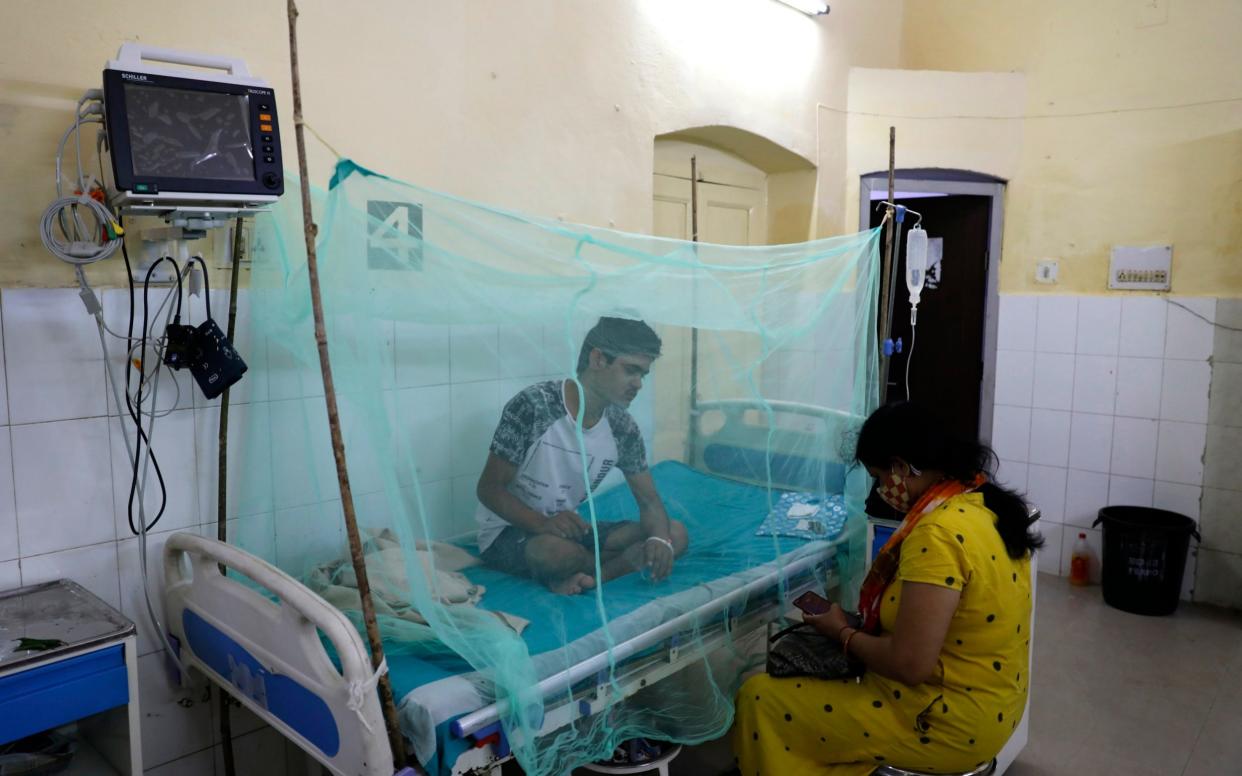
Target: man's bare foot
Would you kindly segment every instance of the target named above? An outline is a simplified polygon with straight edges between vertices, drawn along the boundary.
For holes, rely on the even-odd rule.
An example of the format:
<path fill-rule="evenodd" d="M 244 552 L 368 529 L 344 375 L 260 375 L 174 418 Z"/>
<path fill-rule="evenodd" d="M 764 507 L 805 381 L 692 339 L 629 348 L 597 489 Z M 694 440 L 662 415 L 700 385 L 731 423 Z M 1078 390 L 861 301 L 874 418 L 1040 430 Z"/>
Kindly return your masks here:
<path fill-rule="evenodd" d="M 593 577 L 585 573 L 575 573 L 557 582 L 548 583 L 547 585 L 550 590 L 556 593 L 566 595 L 573 595 L 578 594 L 595 587 L 595 581 Z"/>

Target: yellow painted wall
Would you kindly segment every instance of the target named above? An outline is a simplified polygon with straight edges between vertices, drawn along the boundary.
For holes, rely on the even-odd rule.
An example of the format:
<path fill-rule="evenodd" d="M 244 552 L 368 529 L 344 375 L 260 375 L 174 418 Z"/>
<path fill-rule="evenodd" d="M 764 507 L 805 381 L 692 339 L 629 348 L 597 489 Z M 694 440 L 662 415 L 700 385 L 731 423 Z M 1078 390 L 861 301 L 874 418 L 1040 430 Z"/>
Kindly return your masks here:
<path fill-rule="evenodd" d="M 371 0 L 365 3 L 301 0 L 300 44 L 306 120 L 342 153 L 397 177 L 487 202 L 581 222 L 646 232 L 651 228 L 653 137 L 689 127 L 729 124 L 762 135 L 811 161 L 821 156 L 817 232 L 826 235 L 845 229 L 840 207 L 845 137 L 839 127 L 822 126 L 815 105 L 844 103 L 849 65 L 897 66 L 902 0 L 838 0 L 828 18 L 812 19 L 770 0 L 627 0 L 524 0 L 517 2 L 418 0 Z M 35 227 L 51 196 L 54 147 L 82 90 L 99 86 L 99 72 L 124 40 L 239 56 L 278 90 L 287 160 L 294 158 L 284 2 L 217 0 L 208 7 L 187 1 L 126 0 L 92 4 L 70 0 L 5 0 L 0 34 L 0 237 L 0 286 L 70 286 L 72 274 L 41 248 Z M 310 140 L 313 182 L 325 183 L 334 158 L 320 143 Z M 121 282 L 116 261 L 91 271 L 98 284 Z"/>
<path fill-rule="evenodd" d="M 1024 106 L 1025 78 L 1021 73 L 971 73 L 855 68 L 850 72 L 847 130 L 846 218 L 858 228 L 859 176 L 888 169 L 889 157 L 889 126 L 896 128 L 896 164 L 898 168 L 951 168 L 984 173 L 1011 180 L 1010 188 L 1020 186 L 1023 122 L 1019 120 Z M 991 115 L 1000 119 L 960 118 Z"/>
<path fill-rule="evenodd" d="M 954 166 L 954 159 L 996 155 L 996 168 L 980 170 L 1008 178 L 1001 286 L 1004 292 L 1105 293 L 1110 245 L 1174 244 L 1173 292 L 1219 296 L 1242 296 L 1242 99 L 1177 109 L 1115 112 L 1120 110 L 1242 98 L 1242 4 L 1234 0 L 919 0 L 905 4 L 902 68 L 1023 74 L 1022 121 L 989 120 L 905 122 L 900 130 L 898 165 Z M 945 139 L 959 128 L 973 132 L 991 124 L 1012 125 L 1010 132 L 996 130 L 998 145 L 972 149 L 979 136 L 958 144 Z M 1046 257 L 1060 258 L 1061 282 L 1053 286 L 1034 284 L 1034 261 Z M 943 142 L 945 165 L 934 155 L 908 154 L 906 149 L 927 147 L 920 130 Z M 993 106 L 970 104 L 970 115 L 1009 115 L 1015 104 L 1002 101 Z M 954 98 L 944 105 L 945 112 L 961 106 Z"/>

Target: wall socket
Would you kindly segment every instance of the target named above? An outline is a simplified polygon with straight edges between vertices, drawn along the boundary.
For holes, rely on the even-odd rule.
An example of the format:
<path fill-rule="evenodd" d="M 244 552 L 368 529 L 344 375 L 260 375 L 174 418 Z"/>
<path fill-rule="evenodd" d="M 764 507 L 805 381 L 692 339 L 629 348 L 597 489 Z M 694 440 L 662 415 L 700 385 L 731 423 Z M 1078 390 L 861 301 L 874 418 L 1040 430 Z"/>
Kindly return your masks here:
<path fill-rule="evenodd" d="M 1035 278 L 1036 282 L 1042 284 L 1054 284 L 1058 282 L 1059 272 L 1059 262 L 1055 259 L 1043 259 L 1037 261 L 1036 267 Z"/>

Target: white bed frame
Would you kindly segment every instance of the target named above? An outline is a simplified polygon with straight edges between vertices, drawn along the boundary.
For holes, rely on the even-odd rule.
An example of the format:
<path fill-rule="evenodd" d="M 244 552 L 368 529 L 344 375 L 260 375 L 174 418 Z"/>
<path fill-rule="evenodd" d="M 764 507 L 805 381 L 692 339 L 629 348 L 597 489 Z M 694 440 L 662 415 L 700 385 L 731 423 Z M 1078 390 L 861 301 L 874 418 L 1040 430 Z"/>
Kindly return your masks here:
<path fill-rule="evenodd" d="M 193 669 L 225 688 L 246 707 L 339 776 L 393 776 L 394 769 L 377 694 L 370 691 L 356 710 L 350 707 L 351 687 L 364 687 L 373 674 L 368 651 L 355 627 L 343 613 L 286 573 L 259 558 L 230 545 L 192 534 L 176 533 L 168 538 L 165 549 L 165 610 L 167 627 L 180 649 L 180 660 L 187 669 Z M 277 675 L 289 677 L 326 703 L 339 735 L 339 747 L 332 756 L 270 708 L 266 678 Z M 233 659 L 228 676 L 215 668 L 202 646 L 187 635 L 187 613 L 202 619 L 254 657 L 267 673 L 257 672 Z M 257 583 L 278 598 L 277 603 L 220 572 L 219 563 Z M 343 668 L 339 672 L 324 650 L 317 632 L 322 632 L 333 646 Z"/>
<path fill-rule="evenodd" d="M 167 540 L 165 551 L 165 613 L 169 631 L 179 644 L 181 663 L 224 687 L 253 712 L 338 776 L 392 776 L 395 771 L 376 692 L 353 692 L 367 686 L 372 674 L 368 651 L 355 627 L 341 612 L 280 569 L 233 546 L 192 534 L 176 533 Z M 792 598 L 810 588 L 836 586 L 828 569 L 834 550 L 786 564 L 729 594 L 614 647 L 539 682 L 548 703 L 542 734 L 593 714 L 703 659 L 703 655 L 768 628 L 768 624 L 788 614 Z M 720 427 L 697 434 L 691 461 L 702 461 L 706 446 L 715 443 L 744 448 L 805 453 L 816 438 L 845 424 L 857 428 L 862 419 L 839 411 L 788 402 L 733 400 L 701 403 L 695 408 L 695 422 L 715 411 L 725 418 Z M 321 702 L 340 742 L 331 753 L 288 713 L 283 716 L 272 690 L 278 683 L 287 689 L 291 681 Z M 473 747 L 454 762 L 452 774 L 497 773 L 508 756 L 502 741 Z M 463 737 L 476 735 L 500 718 L 504 709 L 493 703 L 460 718 L 453 731 Z M 260 585 L 275 600 L 220 572 L 220 564 Z M 749 598 L 763 602 L 724 622 L 723 612 Z M 338 672 L 322 646 L 320 631 L 332 645 L 343 667 Z M 679 635 L 692 632 L 703 648 L 681 649 Z M 617 666 L 615 681 L 592 680 L 606 671 L 613 660 Z M 785 419 L 770 435 L 767 422 L 770 411 Z M 220 652 L 247 653 L 254 661 L 228 657 L 227 666 Z M 721 621 L 705 630 L 701 624 L 714 616 Z M 783 596 L 768 595 L 772 587 L 785 591 Z M 645 656 L 624 663 L 639 652 Z"/>

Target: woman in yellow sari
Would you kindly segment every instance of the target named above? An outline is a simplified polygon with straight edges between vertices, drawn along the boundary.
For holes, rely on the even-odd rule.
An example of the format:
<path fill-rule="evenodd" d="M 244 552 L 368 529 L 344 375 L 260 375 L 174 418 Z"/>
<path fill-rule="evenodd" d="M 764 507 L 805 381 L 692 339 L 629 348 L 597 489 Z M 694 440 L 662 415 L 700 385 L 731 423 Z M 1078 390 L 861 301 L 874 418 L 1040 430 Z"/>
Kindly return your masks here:
<path fill-rule="evenodd" d="M 906 517 L 874 561 L 860 593 L 861 628 L 848 626 L 844 610 L 835 604 L 826 614 L 803 618 L 867 666 L 861 681 L 753 676 L 739 691 L 733 744 L 742 776 L 863 776 L 884 763 L 931 773 L 961 773 L 993 759 L 1019 722 L 1027 697 L 1031 608 L 1030 564 L 1043 539 L 1031 532 L 1027 506 L 1020 496 L 990 482 L 987 475 L 995 455 L 983 444 L 954 437 L 932 414 L 906 402 L 880 408 L 866 421 L 859 435 L 856 457 L 877 480 L 877 494 Z"/>

